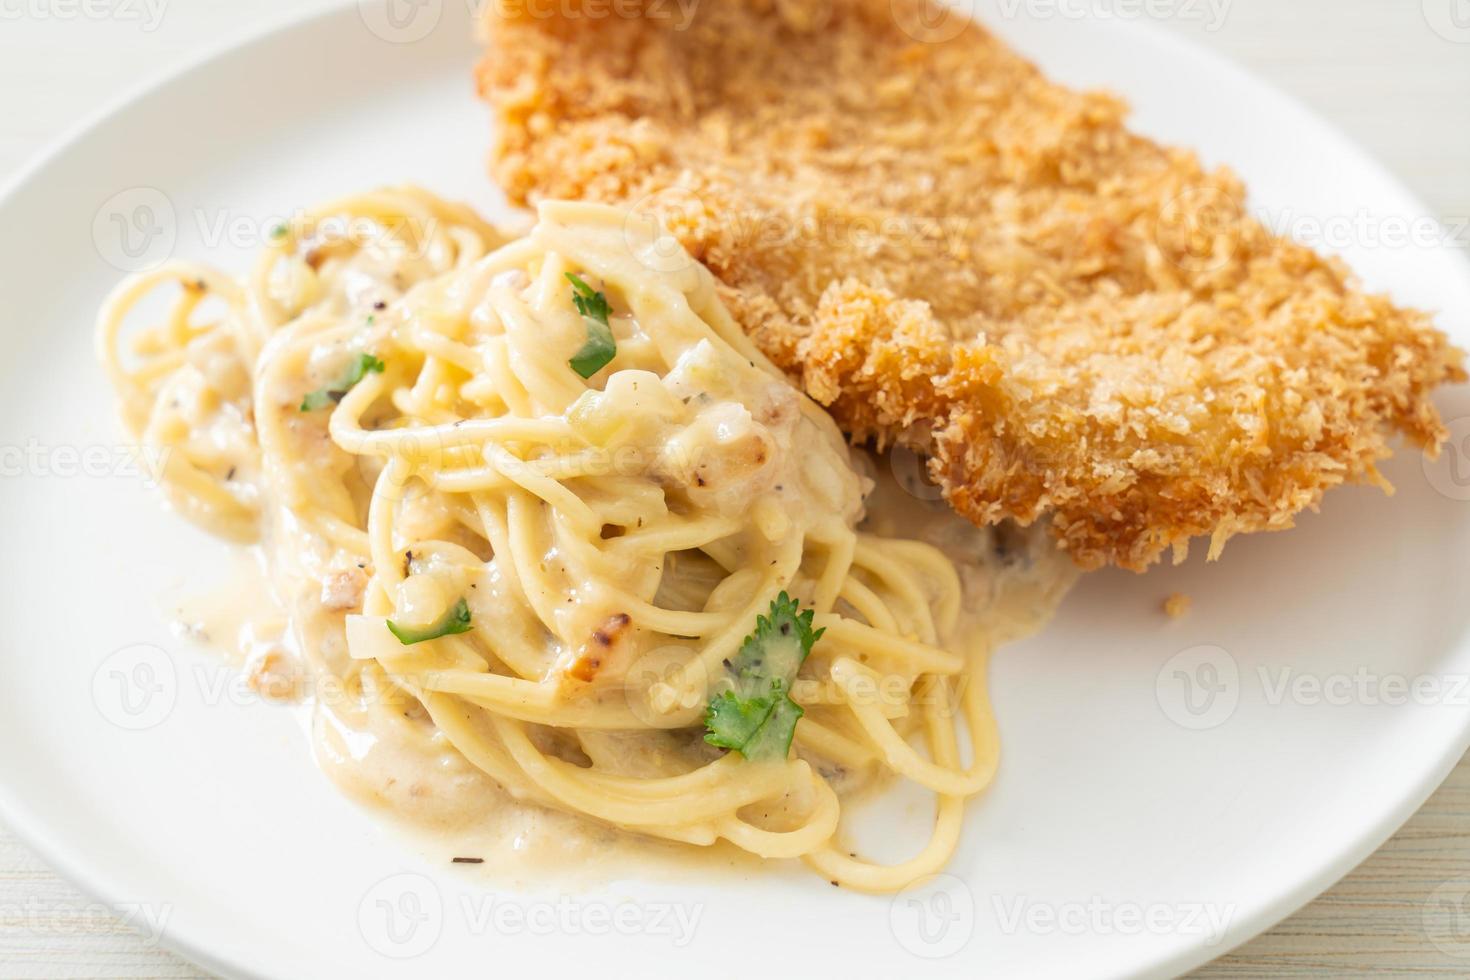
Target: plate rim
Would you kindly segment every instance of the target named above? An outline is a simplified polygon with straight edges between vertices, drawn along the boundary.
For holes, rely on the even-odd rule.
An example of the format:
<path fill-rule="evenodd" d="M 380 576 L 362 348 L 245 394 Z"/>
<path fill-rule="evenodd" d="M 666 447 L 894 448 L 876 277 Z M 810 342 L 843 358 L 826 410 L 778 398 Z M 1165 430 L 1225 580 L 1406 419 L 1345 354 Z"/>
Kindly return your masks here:
<path fill-rule="evenodd" d="M 1215 946 L 1192 942 L 1139 961 L 1125 976 L 1176 976 L 1225 956 L 1301 910 L 1379 850 L 1427 802 L 1470 748 L 1470 717 L 1461 721 L 1457 739 L 1447 740 L 1437 755 L 1425 760 L 1412 792 L 1405 793 L 1376 821 L 1356 835 L 1356 842 L 1321 864 L 1316 873 L 1267 892 L 1272 896 L 1250 914 L 1232 921 Z M 0 187 L 1 214 L 58 159 L 102 125 L 225 58 L 270 45 L 273 41 L 320 22 L 344 18 L 369 0 L 329 0 L 279 15 L 218 42 L 201 46 L 199 51 L 155 72 L 85 114 L 28 158 Z M 1351 149 L 1357 160 L 1422 214 L 1437 215 L 1420 196 L 1362 144 L 1299 97 L 1258 76 L 1228 56 L 1143 18 L 1118 25 L 1151 47 L 1172 49 L 1287 109 L 1316 128 L 1319 134 Z M 25 800 L 0 777 L 0 822 L 54 871 L 89 897 L 111 905 L 124 890 L 110 874 L 85 859 L 85 849 L 50 832 Z M 158 945 L 219 976 L 272 980 L 272 976 L 216 953 L 191 938 L 188 932 L 169 928 L 159 937 Z M 1443 246 L 1444 258 L 1470 283 L 1470 251 Z M 978 11 L 971 11 L 985 28 L 994 29 Z M 1399 445 L 1395 454 L 1416 452 L 1411 446 Z M 1459 642 L 1470 648 L 1470 631 Z"/>
<path fill-rule="evenodd" d="M 314 23 L 341 17 L 364 0 L 332 0 L 285 13 L 226 39 L 202 46 L 197 52 L 152 73 L 85 114 L 28 158 L 14 175 L 0 184 L 0 214 L 7 210 L 48 167 L 102 125 L 222 59 L 271 42 Z M 0 820 L 14 837 L 38 856 L 50 869 L 87 896 L 113 909 L 124 890 L 107 872 L 86 861 L 83 850 L 50 833 L 44 823 L 19 794 L 13 793 L 8 782 L 0 777 Z M 157 945 L 218 976 L 243 980 L 280 980 L 240 962 L 229 960 L 190 938 L 187 933 L 165 928 L 159 935 Z"/>
<path fill-rule="evenodd" d="M 1470 751 L 1470 714 L 1461 721 L 1458 739 L 1449 741 L 1441 753 L 1425 766 L 1413 792 L 1405 795 L 1367 831 L 1359 833 L 1356 846 L 1344 850 L 1313 874 L 1279 890 L 1253 914 L 1231 922 L 1218 946 L 1209 949 L 1195 944 L 1141 963 L 1135 977 L 1178 977 L 1227 956 L 1305 908 L 1379 851 L 1427 802 Z M 1420 195 L 1358 140 L 1298 96 L 1253 73 L 1232 58 L 1182 34 L 1173 33 L 1145 17 L 1125 23 L 1126 28 L 1156 47 L 1174 47 L 1214 71 L 1228 75 L 1235 84 L 1269 97 L 1316 127 L 1319 133 L 1349 148 L 1362 164 L 1372 169 L 1379 180 L 1392 187 L 1417 213 L 1439 217 Z M 1440 245 L 1439 252 L 1461 278 L 1470 283 L 1470 249 Z M 1431 310 L 1435 326 L 1460 345 L 1470 344 L 1470 337 L 1457 337 L 1440 321 L 1444 310 Z M 1421 452 L 1398 438 L 1393 455 Z M 1460 636 L 1460 645 L 1470 645 L 1470 630 Z M 1219 167 L 1222 163 L 1205 161 L 1206 167 Z M 1128 105 L 1130 118 L 1135 107 Z"/>

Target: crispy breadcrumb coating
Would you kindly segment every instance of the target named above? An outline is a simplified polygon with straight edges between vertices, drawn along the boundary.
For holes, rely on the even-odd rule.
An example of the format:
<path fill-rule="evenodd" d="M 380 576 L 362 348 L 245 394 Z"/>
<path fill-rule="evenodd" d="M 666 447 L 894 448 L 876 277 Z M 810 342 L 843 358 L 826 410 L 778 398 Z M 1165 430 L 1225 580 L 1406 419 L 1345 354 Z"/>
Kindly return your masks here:
<path fill-rule="evenodd" d="M 1344 265 L 1270 233 L 1246 212 L 1244 188 L 1228 170 L 1205 171 L 1192 153 L 1160 146 L 1127 130 L 1118 98 L 1060 88 L 975 23 L 959 26 L 917 0 L 722 0 L 697 4 L 688 23 L 672 0 L 564 0 L 557 8 L 495 4 L 479 81 L 497 122 L 492 171 L 514 201 L 582 197 L 655 213 L 722 282 L 722 298 L 755 341 L 859 442 L 903 440 L 930 454 L 931 472 L 956 510 L 978 523 L 1045 518 L 1079 565 L 1144 569 L 1170 548 L 1181 559 L 1191 536 L 1210 535 L 1212 558 L 1233 533 L 1287 528 L 1329 488 L 1348 481 L 1375 481 L 1394 432 L 1433 452 L 1446 433 L 1429 395 L 1438 384 L 1465 378 L 1460 355 L 1423 315 L 1362 291 Z"/>

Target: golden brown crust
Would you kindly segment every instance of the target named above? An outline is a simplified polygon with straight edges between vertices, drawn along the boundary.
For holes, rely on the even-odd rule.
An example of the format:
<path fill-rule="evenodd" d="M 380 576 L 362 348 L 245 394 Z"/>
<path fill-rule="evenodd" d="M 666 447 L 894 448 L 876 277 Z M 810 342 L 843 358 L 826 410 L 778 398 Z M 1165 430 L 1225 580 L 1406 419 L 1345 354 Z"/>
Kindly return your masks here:
<path fill-rule="evenodd" d="M 1192 154 L 1159 146 L 1128 131 L 1117 99 L 1057 87 L 976 24 L 945 40 L 925 35 L 919 0 L 728 0 L 699 4 L 687 26 L 676 3 L 650 1 L 644 18 L 591 15 L 606 3 L 569 16 L 495 16 L 479 85 L 498 117 L 493 172 L 514 201 L 586 197 L 655 212 L 718 277 L 733 315 L 857 440 L 909 440 L 932 454 L 930 469 L 957 510 L 979 523 L 1050 516 L 1058 538 L 1084 568 L 1110 563 L 1139 570 L 1198 535 L 1212 535 L 1212 554 L 1234 533 L 1281 528 L 1343 481 L 1372 480 L 1395 431 L 1431 448 L 1445 435 L 1429 394 L 1439 384 L 1464 377 L 1460 356 L 1422 315 L 1361 291 L 1343 266 L 1270 233 L 1246 212 L 1243 187 L 1228 171 L 1205 172 Z"/>

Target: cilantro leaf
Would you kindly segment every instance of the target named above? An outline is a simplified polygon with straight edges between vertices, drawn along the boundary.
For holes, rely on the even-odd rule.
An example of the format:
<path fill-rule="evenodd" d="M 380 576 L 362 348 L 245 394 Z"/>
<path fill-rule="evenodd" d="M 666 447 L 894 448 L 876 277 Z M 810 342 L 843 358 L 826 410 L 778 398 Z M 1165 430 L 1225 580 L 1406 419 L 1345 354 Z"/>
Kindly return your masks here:
<path fill-rule="evenodd" d="M 755 631 L 746 637 L 736 655 L 726 662 L 731 687 L 711 699 L 705 713 L 706 741 L 713 745 L 738 751 L 751 760 L 784 759 L 788 755 L 796 724 L 805 712 L 789 695 L 799 668 L 824 630 L 812 630 L 813 610 L 800 611 L 798 602 L 783 591 L 772 603 L 768 614 L 757 618 Z"/>
<path fill-rule="evenodd" d="M 382 373 L 386 366 L 384 361 L 369 353 L 362 353 L 357 360 L 350 367 L 344 379 L 345 387 L 349 389 L 357 384 L 368 373 Z"/>
<path fill-rule="evenodd" d="M 335 384 L 310 392 L 304 397 L 300 407 L 301 412 L 315 411 L 341 401 L 348 391 L 363 379 L 368 372 L 379 373 L 384 371 L 386 366 L 384 361 L 369 353 L 361 353 Z"/>
<path fill-rule="evenodd" d="M 580 314 L 606 324 L 610 314 L 610 307 L 603 292 L 594 290 L 578 275 L 569 272 L 565 275 L 574 287 L 573 303 Z"/>
<path fill-rule="evenodd" d="M 573 304 L 582 318 L 587 331 L 587 341 L 568 362 L 575 372 L 584 379 L 589 378 L 611 361 L 616 356 L 616 343 L 609 324 L 610 306 L 604 294 L 591 288 L 579 275 L 568 272 L 566 276 L 573 286 Z"/>
<path fill-rule="evenodd" d="M 741 751 L 746 758 L 755 760 L 764 759 L 783 760 L 787 758 L 797 722 L 804 714 L 804 710 L 789 695 L 779 680 L 775 685 L 778 692 L 773 702 L 771 713 L 764 724 L 757 730 Z"/>
<path fill-rule="evenodd" d="M 465 633 L 471 629 L 471 614 L 465 599 L 461 599 L 437 621 L 427 627 L 419 628 L 398 625 L 391 620 L 386 621 L 387 628 L 405 646 L 415 644 L 448 635 Z"/>
<path fill-rule="evenodd" d="M 770 717 L 774 706 L 769 698 L 740 699 L 733 691 L 725 691 L 710 700 L 706 712 L 705 721 L 707 729 L 705 740 L 709 743 L 723 748 L 739 750 L 744 748 Z"/>
<path fill-rule="evenodd" d="M 300 412 L 309 412 L 316 411 L 334 404 L 340 399 L 341 395 L 335 395 L 327 389 L 320 389 L 309 393 L 304 397 L 300 407 Z"/>

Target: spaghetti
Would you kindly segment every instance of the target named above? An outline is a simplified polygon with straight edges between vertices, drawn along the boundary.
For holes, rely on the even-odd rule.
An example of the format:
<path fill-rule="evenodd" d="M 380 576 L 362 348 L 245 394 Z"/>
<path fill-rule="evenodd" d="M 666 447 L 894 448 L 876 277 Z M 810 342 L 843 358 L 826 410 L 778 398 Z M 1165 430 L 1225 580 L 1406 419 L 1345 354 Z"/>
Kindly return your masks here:
<path fill-rule="evenodd" d="M 354 716 L 433 757 L 464 759 L 516 799 L 650 837 L 703 846 L 723 840 L 765 859 L 798 858 L 835 883 L 882 893 L 942 868 L 957 845 L 964 802 L 984 790 L 997 766 L 997 740 L 985 683 L 988 649 L 1002 634 L 1003 559 L 987 532 L 964 526 L 979 546 L 963 569 L 935 544 L 871 534 L 864 503 L 872 488 L 832 422 L 757 351 L 720 303 L 710 273 L 663 239 L 641 246 L 620 210 L 583 204 L 546 203 L 532 232 L 509 242 L 470 212 L 416 189 L 391 189 L 335 202 L 281 226 L 244 284 L 198 264 L 172 263 L 122 284 L 100 312 L 99 345 L 130 428 L 166 460 L 161 480 L 176 508 L 211 530 L 245 542 L 263 538 L 281 576 L 309 584 L 299 598 L 324 627 L 302 642 L 314 664 L 341 681 Z M 759 618 L 789 594 L 822 632 L 789 688 L 801 710 L 790 752 L 763 760 L 709 744 L 706 711 Z M 887 774 L 916 782 L 938 798 L 930 841 L 900 864 L 866 863 L 842 845 L 844 800 Z M 131 332 L 130 316 L 164 284 L 180 287 L 157 327 Z M 1025 562 L 1047 568 L 1031 604 L 1049 609 L 1068 575 L 1038 552 Z"/>

